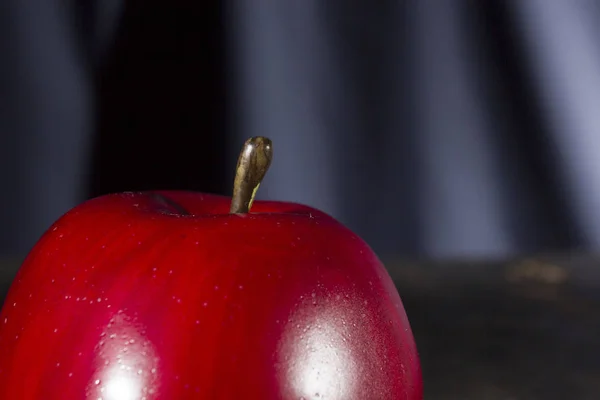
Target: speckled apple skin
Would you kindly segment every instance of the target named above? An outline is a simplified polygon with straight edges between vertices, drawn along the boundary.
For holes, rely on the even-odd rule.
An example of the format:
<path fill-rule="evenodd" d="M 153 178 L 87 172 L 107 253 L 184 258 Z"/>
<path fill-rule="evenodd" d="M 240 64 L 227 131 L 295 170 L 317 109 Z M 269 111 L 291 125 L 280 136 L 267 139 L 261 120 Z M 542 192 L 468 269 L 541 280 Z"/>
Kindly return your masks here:
<path fill-rule="evenodd" d="M 284 202 L 256 202 L 250 214 L 228 214 L 230 198 L 188 192 L 120 193 L 93 199 L 71 210 L 50 228 L 31 251 L 17 275 L 0 314 L 0 399 L 7 400 L 114 400 L 257 399 L 422 400 L 421 370 L 413 336 L 400 298 L 385 268 L 363 240 L 332 218 L 313 208 Z"/>

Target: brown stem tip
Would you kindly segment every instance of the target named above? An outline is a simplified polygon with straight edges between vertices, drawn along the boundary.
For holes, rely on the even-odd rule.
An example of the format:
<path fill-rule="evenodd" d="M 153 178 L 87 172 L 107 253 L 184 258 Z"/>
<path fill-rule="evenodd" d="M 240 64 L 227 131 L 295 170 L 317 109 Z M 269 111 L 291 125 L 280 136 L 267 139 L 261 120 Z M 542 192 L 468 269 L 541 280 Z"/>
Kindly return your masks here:
<path fill-rule="evenodd" d="M 270 139 L 263 137 L 253 137 L 246 141 L 239 156 L 236 169 L 230 213 L 248 213 L 252 206 L 257 191 L 271 163 L 273 155 L 272 144 Z"/>

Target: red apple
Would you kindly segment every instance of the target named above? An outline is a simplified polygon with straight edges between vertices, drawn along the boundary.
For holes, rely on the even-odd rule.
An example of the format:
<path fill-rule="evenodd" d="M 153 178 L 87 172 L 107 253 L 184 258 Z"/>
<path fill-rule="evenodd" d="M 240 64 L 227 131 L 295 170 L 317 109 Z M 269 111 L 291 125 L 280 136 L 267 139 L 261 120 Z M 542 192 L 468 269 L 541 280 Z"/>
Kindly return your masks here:
<path fill-rule="evenodd" d="M 334 399 L 347 400 L 422 399 L 421 371 L 413 336 L 400 298 L 382 263 L 363 240 L 328 215 L 307 206 L 280 202 L 255 202 L 251 213 L 230 213 L 231 198 L 188 192 L 149 192 L 108 195 L 87 201 L 68 212 L 49 229 L 31 251 L 17 275 L 0 313 L 0 399 L 6 400 L 271 399 Z M 248 211 L 263 173 L 257 174 L 260 158 L 249 149 L 247 163 L 239 163 L 233 209 Z"/>

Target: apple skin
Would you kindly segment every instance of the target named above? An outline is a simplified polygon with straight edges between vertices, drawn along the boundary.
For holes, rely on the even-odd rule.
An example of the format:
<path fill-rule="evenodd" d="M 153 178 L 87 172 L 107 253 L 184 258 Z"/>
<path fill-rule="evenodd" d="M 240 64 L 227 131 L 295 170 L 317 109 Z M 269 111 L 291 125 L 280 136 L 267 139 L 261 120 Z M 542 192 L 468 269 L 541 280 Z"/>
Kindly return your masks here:
<path fill-rule="evenodd" d="M 393 399 L 422 400 L 421 370 L 414 340 L 400 297 L 384 266 L 365 242 L 333 218 L 313 208 L 285 202 L 255 202 L 250 214 L 229 214 L 230 197 L 176 191 L 114 194 L 92 199 L 70 210 L 42 236 L 22 265 L 7 296 L 0 317 L 0 399 L 13 400 L 101 399 L 105 400 L 240 399 Z"/>

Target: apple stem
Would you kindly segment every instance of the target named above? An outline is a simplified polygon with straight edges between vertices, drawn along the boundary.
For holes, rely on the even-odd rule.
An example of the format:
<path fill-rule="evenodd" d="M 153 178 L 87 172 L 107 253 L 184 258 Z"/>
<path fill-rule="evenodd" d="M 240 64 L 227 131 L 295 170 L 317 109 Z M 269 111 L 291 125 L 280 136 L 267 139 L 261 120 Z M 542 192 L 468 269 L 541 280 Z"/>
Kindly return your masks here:
<path fill-rule="evenodd" d="M 259 136 L 250 138 L 245 142 L 238 159 L 235 175 L 230 213 L 248 213 L 252 206 L 257 191 L 271 163 L 273 154 L 271 139 Z"/>

